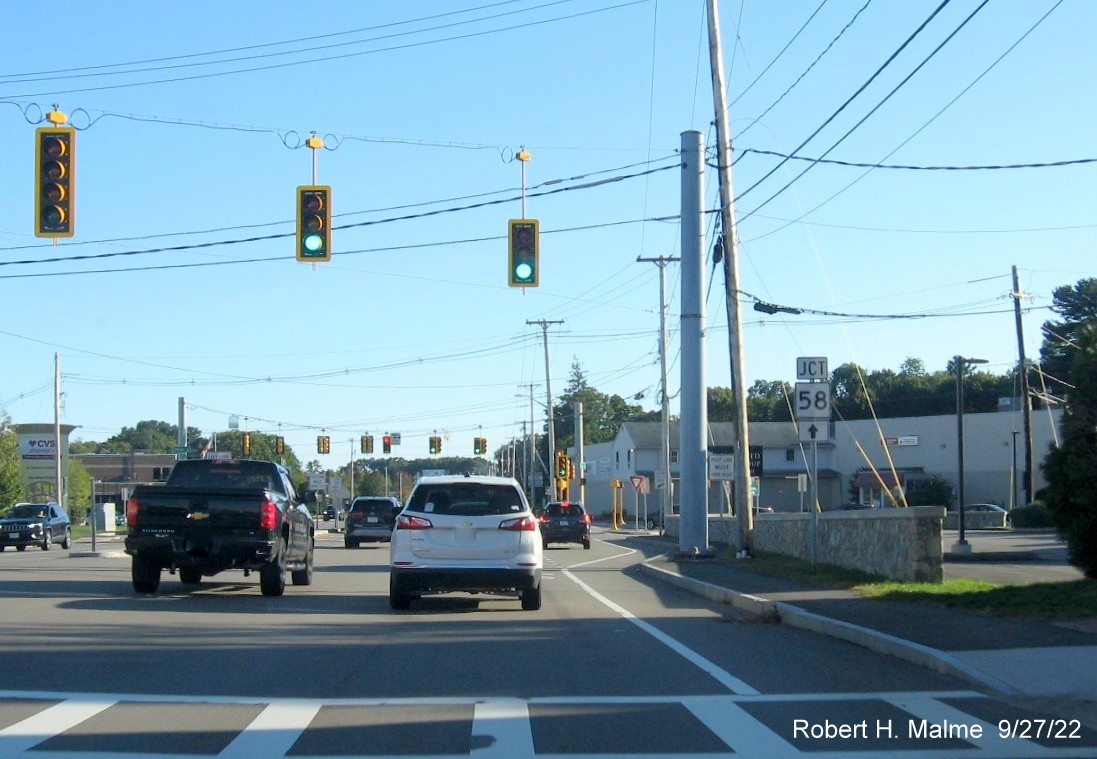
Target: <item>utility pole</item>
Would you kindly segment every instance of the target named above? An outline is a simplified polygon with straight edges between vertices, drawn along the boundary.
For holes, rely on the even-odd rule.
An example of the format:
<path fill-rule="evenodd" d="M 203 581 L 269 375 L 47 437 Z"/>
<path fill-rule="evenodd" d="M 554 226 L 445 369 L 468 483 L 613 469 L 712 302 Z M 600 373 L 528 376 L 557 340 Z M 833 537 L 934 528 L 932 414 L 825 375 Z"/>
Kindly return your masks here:
<path fill-rule="evenodd" d="M 583 405 L 581 401 L 575 401 L 573 405 L 575 437 L 575 487 L 579 498 L 571 498 L 585 504 L 585 488 L 583 471 L 584 461 L 583 410 Z"/>
<path fill-rule="evenodd" d="M 527 320 L 526 325 L 539 324 L 543 331 L 546 377 L 546 406 L 548 422 L 546 448 L 546 455 L 549 467 L 553 466 L 555 447 L 554 416 L 553 412 L 547 331 L 549 324 L 563 324 L 564 320 Z M 558 500 L 558 495 L 555 478 L 550 472 L 551 494 L 551 500 Z"/>
<path fill-rule="evenodd" d="M 59 353 L 55 353 L 54 404 L 55 474 L 55 480 L 56 502 L 62 507 L 66 507 L 64 482 L 61 428 L 61 378 Z"/>
<path fill-rule="evenodd" d="M 1032 503 L 1034 492 L 1034 480 L 1032 462 L 1031 394 L 1028 378 L 1028 370 L 1024 345 L 1021 306 L 1022 294 L 1019 287 L 1018 272 L 1015 264 L 1012 268 L 1012 277 L 1013 289 L 1011 296 L 1014 301 L 1014 307 L 1019 359 L 1020 388 L 1023 418 L 1024 458 L 1024 478 L 1023 483 L 1025 494 L 1025 505 Z"/>
<path fill-rule="evenodd" d="M 681 257 L 682 261 L 681 296 L 681 421 L 679 426 L 680 518 L 679 551 L 684 554 L 709 554 L 708 535 L 708 482 L 707 461 L 708 441 L 705 370 L 704 231 L 702 201 L 704 194 L 704 135 L 698 131 L 687 131 L 680 134 L 682 167 L 681 186 Z"/>
<path fill-rule="evenodd" d="M 735 454 L 735 503 L 739 533 L 739 548 L 748 556 L 753 547 L 753 514 L 751 509 L 749 443 L 742 332 L 737 241 L 731 168 L 731 149 L 717 4 L 716 0 L 707 0 L 707 8 L 711 74 L 716 120 L 718 171 L 721 208 L 721 232 L 724 242 L 724 263 L 726 306 L 729 331 L 729 349 L 734 414 L 733 419 L 737 448 Z"/>
<path fill-rule="evenodd" d="M 660 464 L 664 474 L 664 485 L 662 491 L 661 505 L 664 526 L 667 519 L 673 512 L 673 483 L 670 462 L 670 433 L 667 356 L 667 345 L 668 341 L 666 321 L 667 306 L 666 301 L 666 282 L 665 271 L 667 262 L 681 262 L 681 257 L 668 257 L 648 258 L 638 257 L 637 262 L 654 262 L 659 266 L 660 288 L 660 355 L 661 377 L 661 455 Z"/>

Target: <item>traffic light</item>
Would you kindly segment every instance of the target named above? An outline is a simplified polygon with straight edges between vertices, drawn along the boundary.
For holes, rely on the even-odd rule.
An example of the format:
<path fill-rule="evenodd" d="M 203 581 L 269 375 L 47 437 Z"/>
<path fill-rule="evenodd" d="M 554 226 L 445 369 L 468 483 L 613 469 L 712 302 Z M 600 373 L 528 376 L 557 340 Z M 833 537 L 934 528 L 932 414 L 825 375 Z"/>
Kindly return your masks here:
<path fill-rule="evenodd" d="M 297 187 L 297 242 L 296 257 L 297 261 L 325 262 L 331 260 L 331 190 L 330 186 L 309 185 Z"/>
<path fill-rule="evenodd" d="M 535 287 L 539 285 L 539 266 L 538 219 L 510 219 L 509 224 L 508 244 L 509 248 L 508 264 L 508 284 L 512 287 Z"/>
<path fill-rule="evenodd" d="M 243 432 L 242 435 L 242 452 L 244 457 L 247 457 L 251 455 L 251 434 L 248 432 Z"/>
<path fill-rule="evenodd" d="M 569 460 L 565 451 L 556 451 L 556 477 L 559 479 L 566 480 L 569 476 Z"/>
<path fill-rule="evenodd" d="M 479 455 L 487 455 L 487 442 L 486 438 L 480 437 L 474 437 L 474 454 Z"/>
<path fill-rule="evenodd" d="M 35 217 L 35 236 L 52 238 L 72 237 L 74 233 L 74 207 L 75 131 L 73 127 L 51 126 L 37 128 L 36 133 Z"/>
<path fill-rule="evenodd" d="M 384 454 L 391 454 L 392 437 L 387 434 L 382 437 L 382 449 Z"/>
<path fill-rule="evenodd" d="M 283 455 L 285 451 L 284 437 L 280 436 L 275 437 L 275 453 L 278 455 Z"/>
<path fill-rule="evenodd" d="M 317 437 L 317 451 L 321 454 L 326 454 L 330 453 L 330 437 L 328 436 L 322 435 Z"/>
<path fill-rule="evenodd" d="M 430 436 L 429 441 L 429 453 L 433 455 L 440 454 L 442 449 L 441 444 L 441 436 Z"/>
<path fill-rule="evenodd" d="M 372 454 L 374 449 L 373 435 L 361 435 L 360 445 L 361 453 L 366 454 Z"/>

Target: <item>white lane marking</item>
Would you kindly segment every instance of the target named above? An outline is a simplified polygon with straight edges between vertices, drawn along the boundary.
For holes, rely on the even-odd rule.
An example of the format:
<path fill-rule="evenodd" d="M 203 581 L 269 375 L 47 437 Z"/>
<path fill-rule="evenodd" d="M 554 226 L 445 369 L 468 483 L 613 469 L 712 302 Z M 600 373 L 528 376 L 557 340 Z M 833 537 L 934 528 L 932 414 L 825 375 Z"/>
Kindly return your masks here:
<path fill-rule="evenodd" d="M 796 749 L 767 727 L 726 697 L 702 697 L 682 697 L 681 703 L 713 733 L 735 751 L 775 759 L 802 755 Z"/>
<path fill-rule="evenodd" d="M 1034 742 L 999 737 L 998 726 L 974 717 L 948 704 L 920 694 L 889 694 L 884 700 L 926 722 L 940 725 L 948 723 L 960 739 L 994 755 L 1025 757 L 1049 756 L 1049 749 Z M 896 735 L 908 736 L 912 729 L 909 724 L 901 724 L 897 722 L 890 726 Z M 973 725 L 981 726 L 983 734 L 978 738 L 971 737 L 970 732 L 965 738 L 958 733 L 968 732 Z M 916 720 L 911 720 L 916 726 L 921 724 Z"/>
<path fill-rule="evenodd" d="M 320 704 L 279 702 L 270 704 L 217 756 L 222 757 L 232 757 L 283 756 L 287 754 L 299 737 L 311 723 L 320 708 Z"/>
<path fill-rule="evenodd" d="M 116 701 L 108 699 L 71 698 L 72 694 L 68 694 L 67 699 L 0 731 L 0 756 L 11 756 L 25 752 L 38 743 L 65 731 L 81 723 L 113 705 Z"/>
<path fill-rule="evenodd" d="M 527 702 L 518 699 L 494 698 L 476 703 L 471 733 L 475 737 L 490 736 L 495 739 L 487 746 L 472 746 L 470 756 L 488 759 L 513 759 L 517 757 L 531 757 L 535 755 L 531 724 Z"/>
<path fill-rule="evenodd" d="M 594 598 L 703 670 L 734 693 L 752 695 L 758 695 L 759 691 L 731 675 L 706 658 L 641 619 L 596 591 L 573 574 L 568 568 L 562 572 Z"/>

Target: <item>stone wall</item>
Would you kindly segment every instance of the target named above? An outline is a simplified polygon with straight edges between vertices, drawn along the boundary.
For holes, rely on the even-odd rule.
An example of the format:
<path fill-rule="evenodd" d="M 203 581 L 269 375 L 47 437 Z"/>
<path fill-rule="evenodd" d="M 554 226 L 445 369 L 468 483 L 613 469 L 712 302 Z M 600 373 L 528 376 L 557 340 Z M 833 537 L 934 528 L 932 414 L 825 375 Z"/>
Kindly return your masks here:
<path fill-rule="evenodd" d="M 900 581 L 939 582 L 943 580 L 942 521 L 946 511 L 941 507 L 916 507 L 873 511 L 829 512 L 817 516 L 816 562 L 862 571 Z M 759 551 L 782 554 L 808 561 L 812 559 L 813 514 L 762 514 L 755 518 L 754 548 Z M 709 542 L 738 548 L 738 526 L 736 517 L 709 515 Z M 667 534 L 677 537 L 679 517 L 667 519 Z"/>

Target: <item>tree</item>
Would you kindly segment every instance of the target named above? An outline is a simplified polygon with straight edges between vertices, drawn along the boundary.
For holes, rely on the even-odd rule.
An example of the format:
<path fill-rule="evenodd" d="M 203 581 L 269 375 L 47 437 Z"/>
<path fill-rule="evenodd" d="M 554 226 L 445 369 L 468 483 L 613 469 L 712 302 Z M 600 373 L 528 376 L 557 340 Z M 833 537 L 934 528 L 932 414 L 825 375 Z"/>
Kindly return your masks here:
<path fill-rule="evenodd" d="M 1089 577 L 1097 579 L 1097 318 L 1073 330 L 1074 354 L 1071 358 L 1070 383 L 1074 386 L 1070 393 L 1061 423 L 1062 445 L 1049 453 L 1043 466 L 1049 484 L 1045 500 L 1060 533 L 1067 542 L 1070 561 Z"/>
<path fill-rule="evenodd" d="M 1097 322 L 1097 278 L 1080 279 L 1074 286 L 1065 285 L 1054 289 L 1051 310 L 1062 317 L 1062 321 L 1046 321 L 1042 327 L 1044 338 L 1041 348 L 1041 368 L 1047 379 L 1049 392 L 1055 396 L 1065 396 L 1065 386 L 1072 374 L 1071 367 L 1077 351 L 1079 331 L 1087 324 Z"/>
<path fill-rule="evenodd" d="M 138 451 L 148 453 L 161 453 L 170 454 L 178 443 L 178 426 L 161 421 L 146 420 L 137 423 L 133 428 L 125 427 L 117 434 L 106 440 L 102 445 L 111 453 L 122 454 Z M 200 430 L 192 427 L 187 427 L 187 442 L 189 443 L 200 436 Z"/>
<path fill-rule="evenodd" d="M 4 412 L 0 417 L 0 511 L 4 511 L 14 503 L 23 499 L 24 491 L 21 479 L 20 452 L 18 445 L 18 441 L 9 416 Z"/>
<path fill-rule="evenodd" d="M 631 421 L 659 421 L 660 411 L 645 411 L 640 405 L 629 405 L 621 396 L 601 393 L 589 385 L 580 363 L 576 359 L 572 365 L 572 371 L 568 386 L 561 397 L 561 402 L 553 407 L 556 448 L 565 448 L 575 443 L 574 414 L 574 402 L 583 402 L 583 423 L 584 445 L 612 441 L 616 436 L 621 424 Z M 547 433 L 547 423 L 544 429 Z"/>
<path fill-rule="evenodd" d="M 91 495 L 90 473 L 82 463 L 70 455 L 68 462 L 66 480 L 66 504 L 70 518 L 74 524 L 79 524 L 89 511 Z"/>

